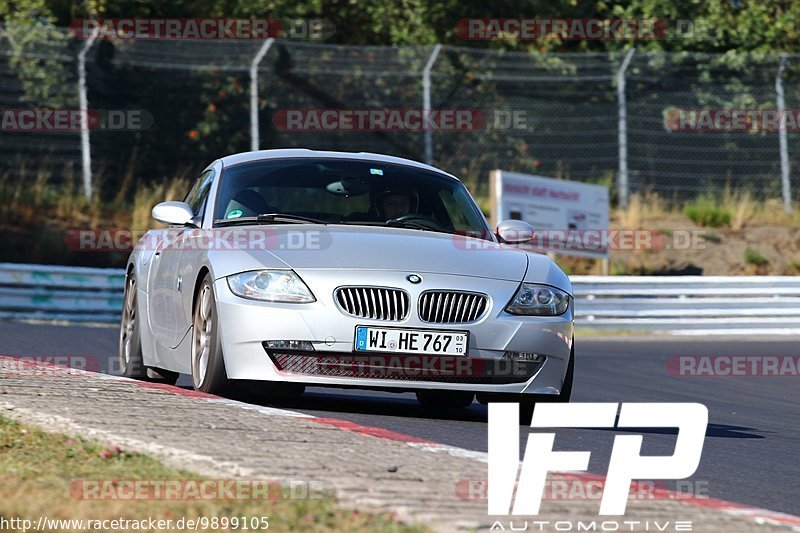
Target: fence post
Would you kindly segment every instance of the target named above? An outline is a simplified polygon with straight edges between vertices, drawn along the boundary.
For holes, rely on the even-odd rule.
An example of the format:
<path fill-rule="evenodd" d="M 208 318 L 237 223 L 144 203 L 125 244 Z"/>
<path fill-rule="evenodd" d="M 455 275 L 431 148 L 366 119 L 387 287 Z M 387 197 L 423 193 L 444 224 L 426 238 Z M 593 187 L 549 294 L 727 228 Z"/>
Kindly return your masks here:
<path fill-rule="evenodd" d="M 430 74 L 433 67 L 442 47 L 442 44 L 436 44 L 433 49 L 431 54 L 423 71 L 423 101 L 424 123 L 425 157 L 425 162 L 429 165 L 433 165 L 433 153 L 432 132 L 430 128 L 431 99 L 430 92 Z"/>
<path fill-rule="evenodd" d="M 618 117 L 618 140 L 619 158 L 618 181 L 619 202 L 621 207 L 626 207 L 628 203 L 628 160 L 627 137 L 626 106 L 626 71 L 633 56 L 635 51 L 634 49 L 630 49 L 627 53 L 623 61 L 617 74 Z"/>
<path fill-rule="evenodd" d="M 91 200 L 92 194 L 92 185 L 91 154 L 89 124 L 88 109 L 88 101 L 86 75 L 86 55 L 94 43 L 98 35 L 98 31 L 96 28 L 87 39 L 81 48 L 78 54 L 78 87 L 80 114 L 82 169 L 84 192 L 87 201 Z"/>
<path fill-rule="evenodd" d="M 274 38 L 271 37 L 266 39 L 252 60 L 250 66 L 250 109 L 251 151 L 258 151 L 260 146 L 259 127 L 258 102 L 258 68 L 262 60 L 274 42 Z"/>
<path fill-rule="evenodd" d="M 779 132 L 778 130 L 781 169 L 782 195 L 785 213 L 791 213 L 792 208 L 790 184 L 790 171 L 788 153 L 788 144 L 786 122 L 784 93 L 783 82 L 783 74 L 785 69 L 787 54 L 782 52 L 780 59 L 779 66 L 775 81 L 776 101 L 776 105 L 779 116 Z"/>

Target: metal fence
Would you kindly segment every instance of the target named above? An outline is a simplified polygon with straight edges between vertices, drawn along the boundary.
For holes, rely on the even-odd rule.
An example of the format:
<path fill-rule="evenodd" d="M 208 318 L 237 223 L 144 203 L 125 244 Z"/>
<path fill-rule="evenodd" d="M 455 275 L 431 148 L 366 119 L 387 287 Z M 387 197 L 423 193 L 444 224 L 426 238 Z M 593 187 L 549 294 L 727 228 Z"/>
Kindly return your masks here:
<path fill-rule="evenodd" d="M 53 180 L 85 187 L 100 183 L 101 190 L 115 191 L 125 175 L 146 182 L 194 172 L 219 155 L 255 148 L 299 147 L 378 152 L 430 161 L 462 177 L 475 193 L 485 192 L 489 171 L 495 168 L 609 184 L 623 204 L 630 192 L 655 191 L 670 201 L 728 189 L 747 190 L 757 196 L 798 200 L 798 187 L 790 187 L 796 154 L 800 154 L 800 138 L 792 124 L 773 130 L 681 131 L 671 122 L 677 109 L 800 109 L 800 70 L 796 56 L 739 56 L 678 53 L 603 53 L 535 54 L 447 46 L 357 47 L 290 41 L 146 41 L 74 40 L 65 30 L 49 29 L 15 42 L 0 31 L 0 109 L 52 108 L 141 111 L 145 117 L 137 127 L 64 132 L 3 131 L 0 140 L 0 174 L 18 180 Z M 478 110 L 485 122 L 473 131 L 387 129 L 363 131 L 288 131 L 275 118 L 287 110 L 330 109 L 421 109 Z"/>
<path fill-rule="evenodd" d="M 593 330 L 622 330 L 660 332 L 689 335 L 782 334 L 800 335 L 800 278 L 771 276 L 702 277 L 698 276 L 664 277 L 630 276 L 573 276 L 576 326 Z M 122 293 L 124 285 L 124 270 L 4 263 L 0 263 L 0 318 L 59 320 L 74 322 L 118 322 L 122 306 Z"/>

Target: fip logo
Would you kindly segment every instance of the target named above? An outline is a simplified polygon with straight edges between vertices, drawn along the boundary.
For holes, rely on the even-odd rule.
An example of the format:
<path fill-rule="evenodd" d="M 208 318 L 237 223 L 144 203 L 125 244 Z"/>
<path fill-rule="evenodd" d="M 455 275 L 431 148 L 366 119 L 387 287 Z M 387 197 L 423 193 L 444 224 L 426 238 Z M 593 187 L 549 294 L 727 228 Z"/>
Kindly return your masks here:
<path fill-rule="evenodd" d="M 619 435 L 615 437 L 599 512 L 600 515 L 624 515 L 632 480 L 683 479 L 692 475 L 699 465 L 708 419 L 708 410 L 704 405 L 696 403 L 622 403 L 616 428 L 678 428 L 675 450 L 672 456 L 640 456 L 643 435 Z M 489 408 L 488 442 L 489 446 L 488 514 L 495 515 L 532 515 L 538 515 L 548 472 L 555 471 L 587 471 L 591 452 L 585 451 L 553 451 L 555 433 L 534 432 L 529 435 L 521 470 L 518 461 L 519 456 L 518 403 L 490 403 Z M 543 403 L 536 405 L 531 422 L 531 428 L 614 428 L 619 403 Z M 513 497 L 519 469 L 519 479 L 515 499 Z"/>

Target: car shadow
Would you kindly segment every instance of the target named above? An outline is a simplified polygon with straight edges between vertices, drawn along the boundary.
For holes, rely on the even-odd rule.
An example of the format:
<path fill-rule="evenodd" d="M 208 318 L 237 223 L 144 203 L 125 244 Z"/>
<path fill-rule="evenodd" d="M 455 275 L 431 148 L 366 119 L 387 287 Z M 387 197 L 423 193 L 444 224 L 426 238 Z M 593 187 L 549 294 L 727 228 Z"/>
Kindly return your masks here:
<path fill-rule="evenodd" d="M 487 423 L 487 410 L 485 406 L 475 402 L 468 408 L 450 409 L 438 409 L 420 406 L 412 394 L 379 394 L 357 391 L 341 390 L 331 391 L 314 389 L 297 398 L 276 397 L 245 394 L 243 400 L 260 405 L 290 409 L 309 411 L 321 411 L 327 413 L 349 413 L 410 418 L 463 421 Z M 323 415 L 316 413 L 317 417 Z"/>
<path fill-rule="evenodd" d="M 748 427 L 709 423 L 706 432 L 706 437 L 719 438 L 758 439 L 762 439 L 766 438 L 764 435 L 756 433 L 757 429 Z M 678 428 L 615 428 L 587 428 L 591 431 L 601 431 L 619 433 L 651 434 L 670 435 L 678 435 Z"/>
<path fill-rule="evenodd" d="M 235 400 L 255 405 L 301 411 L 312 411 L 315 416 L 323 417 L 328 413 L 341 413 L 388 416 L 476 422 L 487 423 L 487 408 L 475 401 L 469 408 L 453 409 L 434 409 L 420 406 L 411 393 L 381 393 L 363 390 L 315 387 L 306 391 L 301 397 L 291 397 L 253 393 L 242 389 L 236 389 L 229 397 Z M 179 381 L 178 386 L 186 390 L 193 390 L 192 386 Z"/>
<path fill-rule="evenodd" d="M 255 405 L 293 410 L 308 411 L 315 416 L 323 417 L 330 413 L 340 413 L 440 420 L 475 422 L 484 424 L 488 422 L 488 410 L 486 406 L 474 401 L 469 408 L 453 409 L 438 409 L 420 406 L 411 393 L 382 393 L 370 391 L 314 387 L 307 391 L 300 397 L 286 397 L 257 394 L 244 390 L 238 390 L 232 395 L 233 399 Z M 709 423 L 705 437 L 716 438 L 759 439 L 767 438 L 759 430 L 749 427 Z M 669 435 L 677 435 L 677 428 L 583 428 L 588 431 L 623 433 Z"/>

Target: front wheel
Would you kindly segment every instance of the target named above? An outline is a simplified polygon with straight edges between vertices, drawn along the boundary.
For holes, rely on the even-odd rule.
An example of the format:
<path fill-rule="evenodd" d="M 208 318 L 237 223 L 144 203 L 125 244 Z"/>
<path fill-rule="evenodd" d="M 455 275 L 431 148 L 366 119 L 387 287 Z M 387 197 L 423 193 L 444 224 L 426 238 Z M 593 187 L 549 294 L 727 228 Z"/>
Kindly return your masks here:
<path fill-rule="evenodd" d="M 212 394 L 223 395 L 229 392 L 231 388 L 231 383 L 227 376 L 219 335 L 219 323 L 211 275 L 207 274 L 198 288 L 193 311 L 192 343 L 191 348 L 191 366 L 193 385 L 196 390 Z"/>

